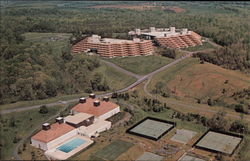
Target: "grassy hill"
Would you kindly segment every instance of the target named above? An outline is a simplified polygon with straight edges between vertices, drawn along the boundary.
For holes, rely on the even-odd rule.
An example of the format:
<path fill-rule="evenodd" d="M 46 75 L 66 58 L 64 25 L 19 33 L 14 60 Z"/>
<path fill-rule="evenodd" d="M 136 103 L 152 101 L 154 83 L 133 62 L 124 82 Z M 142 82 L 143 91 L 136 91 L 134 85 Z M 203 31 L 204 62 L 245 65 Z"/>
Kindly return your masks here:
<path fill-rule="evenodd" d="M 234 92 L 250 87 L 250 77 L 247 76 L 239 72 L 225 69 L 215 65 L 208 63 L 200 64 L 199 60 L 192 58 L 178 64 L 173 67 L 166 70 L 160 73 L 153 78 L 149 86 L 149 89 L 154 90 L 157 83 L 161 82 L 164 84 L 164 88 L 170 92 L 171 94 L 180 98 L 186 98 L 206 100 L 209 98 L 213 99 L 226 98 L 230 97 Z"/>

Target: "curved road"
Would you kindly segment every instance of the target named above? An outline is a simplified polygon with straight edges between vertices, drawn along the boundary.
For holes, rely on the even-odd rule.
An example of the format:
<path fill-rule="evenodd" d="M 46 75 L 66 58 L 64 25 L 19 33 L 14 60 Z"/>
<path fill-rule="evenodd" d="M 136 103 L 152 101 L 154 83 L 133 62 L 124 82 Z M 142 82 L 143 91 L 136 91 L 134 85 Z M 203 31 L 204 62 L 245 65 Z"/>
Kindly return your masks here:
<path fill-rule="evenodd" d="M 193 52 L 186 52 L 188 53 L 187 55 L 175 60 L 176 61 L 171 62 L 171 63 L 164 66 L 148 74 L 143 76 L 137 75 L 126 70 L 110 62 L 103 60 L 102 61 L 107 64 L 112 66 L 118 70 L 124 73 L 132 76 L 138 79 L 137 81 L 126 87 L 122 89 L 116 91 L 114 92 L 120 93 L 125 92 L 134 87 L 140 84 L 150 77 L 157 73 L 162 71 L 170 67 L 187 58 L 192 56 Z M 5 114 L 15 112 L 19 112 L 32 109 L 38 108 L 42 105 L 45 105 L 43 104 L 39 105 L 29 106 L 17 108 L 12 109 L 2 110 L 1 109 L 0 114 Z M 45 104 L 48 108 L 49 107 L 62 104 L 68 104 L 74 102 L 76 102 L 80 99 L 76 98 L 78 99 L 74 99 L 65 101 L 59 101 L 51 103 Z M 96 96 L 97 98 L 105 96 L 108 96 L 112 95 L 113 92 L 107 92 L 109 93 L 100 94 Z"/>

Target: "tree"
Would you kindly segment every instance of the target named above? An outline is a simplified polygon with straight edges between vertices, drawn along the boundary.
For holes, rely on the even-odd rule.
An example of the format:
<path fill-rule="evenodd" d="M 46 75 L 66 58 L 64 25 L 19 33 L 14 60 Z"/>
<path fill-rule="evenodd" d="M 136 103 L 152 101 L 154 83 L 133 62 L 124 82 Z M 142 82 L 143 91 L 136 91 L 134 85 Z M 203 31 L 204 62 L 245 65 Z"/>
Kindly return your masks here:
<path fill-rule="evenodd" d="M 214 101 L 210 98 L 207 100 L 207 104 L 210 106 L 213 106 L 214 105 Z"/>
<path fill-rule="evenodd" d="M 39 110 L 39 113 L 43 114 L 47 114 L 49 111 L 46 105 L 42 105 Z"/>
<path fill-rule="evenodd" d="M 234 121 L 231 125 L 229 130 L 234 132 L 241 133 L 248 133 L 249 132 L 248 125 L 248 124 L 242 121 L 239 120 L 235 120 L 237 121 Z"/>
<path fill-rule="evenodd" d="M 174 59 L 175 59 L 177 54 L 176 55 L 176 50 L 167 48 L 160 48 L 159 52 L 160 54 L 160 55 Z"/>
<path fill-rule="evenodd" d="M 249 112 L 248 107 L 243 106 L 245 105 L 240 104 L 236 104 L 235 107 L 235 111 L 238 112 L 246 114 L 250 113 Z"/>
<path fill-rule="evenodd" d="M 70 47 L 66 47 L 68 48 L 63 48 L 62 51 L 62 56 L 63 60 L 67 62 L 72 60 L 73 58 L 72 53 L 71 55 Z"/>
<path fill-rule="evenodd" d="M 228 123 L 227 125 L 227 120 L 224 118 L 226 114 L 225 112 L 221 111 L 217 112 L 219 113 L 214 114 L 212 118 L 208 120 L 208 126 L 213 129 L 216 130 L 226 130 Z"/>

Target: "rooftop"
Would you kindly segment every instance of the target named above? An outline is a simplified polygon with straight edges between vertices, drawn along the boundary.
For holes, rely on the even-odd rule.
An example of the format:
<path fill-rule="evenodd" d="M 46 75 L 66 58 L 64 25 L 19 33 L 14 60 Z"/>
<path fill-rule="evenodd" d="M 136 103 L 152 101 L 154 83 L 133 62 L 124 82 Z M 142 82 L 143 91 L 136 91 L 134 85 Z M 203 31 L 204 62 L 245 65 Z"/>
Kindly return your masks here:
<path fill-rule="evenodd" d="M 144 35 L 156 37 L 167 37 L 183 35 L 189 34 L 192 33 L 185 28 L 181 29 L 175 29 L 175 27 L 165 28 L 160 28 L 150 27 L 149 29 L 145 29 L 141 30 L 142 29 L 136 29 L 135 31 L 131 31 L 130 30 L 129 35 Z"/>
<path fill-rule="evenodd" d="M 90 36 L 92 37 L 88 37 L 88 42 L 95 43 L 111 44 L 117 44 L 130 43 L 141 42 L 146 41 L 138 38 L 136 38 L 132 40 L 119 39 L 109 38 L 101 38 L 101 36 L 95 35 Z"/>
<path fill-rule="evenodd" d="M 85 113 L 93 115 L 98 117 L 99 116 L 100 116 L 118 107 L 120 106 L 116 104 L 109 101 L 108 102 L 104 101 L 100 101 L 100 104 L 99 106 L 94 106 L 94 101 L 98 101 L 100 100 L 96 99 L 88 98 L 86 101 L 86 103 L 80 103 L 73 107 L 72 110 L 76 111 L 77 112 Z"/>
<path fill-rule="evenodd" d="M 64 118 L 65 121 L 70 123 L 77 124 L 87 119 L 88 119 L 93 116 L 93 115 L 85 113 L 78 113 L 74 115 L 70 115 Z"/>
<path fill-rule="evenodd" d="M 75 129 L 75 128 L 67 124 L 63 123 L 59 124 L 60 123 L 56 123 L 52 124 L 50 129 L 46 130 L 42 130 L 40 131 L 31 138 L 42 142 L 46 142 L 46 143 L 51 141 L 71 131 Z"/>
<path fill-rule="evenodd" d="M 79 129 L 79 131 L 84 133 L 86 134 L 90 134 L 95 132 L 99 129 L 105 127 L 107 127 L 105 126 L 111 124 L 111 122 L 103 120 L 99 120 L 97 121 L 93 124 L 90 125 L 86 127 L 85 126 L 81 126 Z"/>

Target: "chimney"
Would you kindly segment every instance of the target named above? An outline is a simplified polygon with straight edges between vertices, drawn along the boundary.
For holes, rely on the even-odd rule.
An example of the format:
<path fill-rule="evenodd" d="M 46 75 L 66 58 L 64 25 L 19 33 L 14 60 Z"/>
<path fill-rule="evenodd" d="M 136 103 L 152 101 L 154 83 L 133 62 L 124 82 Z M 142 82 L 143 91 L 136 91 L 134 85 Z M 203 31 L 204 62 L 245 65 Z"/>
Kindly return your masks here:
<path fill-rule="evenodd" d="M 170 31 L 171 33 L 175 33 L 175 27 L 170 27 Z"/>
<path fill-rule="evenodd" d="M 100 105 L 100 101 L 96 100 L 95 102 L 94 100 L 94 106 L 96 106 L 96 107 Z"/>
<path fill-rule="evenodd" d="M 105 96 L 104 98 L 103 96 L 103 101 L 109 102 L 107 101 L 109 101 L 109 97 Z"/>
<path fill-rule="evenodd" d="M 65 120 L 61 117 L 57 117 L 56 120 L 57 123 L 62 124 L 64 121 Z"/>
<path fill-rule="evenodd" d="M 187 28 L 183 28 L 182 31 L 183 34 L 187 34 L 188 31 Z"/>
<path fill-rule="evenodd" d="M 95 98 L 95 94 L 93 93 L 92 93 L 88 96 L 93 99 Z"/>
<path fill-rule="evenodd" d="M 138 35 L 142 34 L 141 33 L 141 30 L 139 29 L 135 29 L 135 33 Z"/>
<path fill-rule="evenodd" d="M 81 104 L 86 103 L 86 98 L 83 97 L 79 99 L 79 103 L 83 103 Z"/>
<path fill-rule="evenodd" d="M 155 27 L 150 27 L 150 32 L 155 32 Z"/>
<path fill-rule="evenodd" d="M 49 130 L 50 128 L 50 124 L 49 123 L 45 123 L 42 125 L 42 129 L 45 130 Z"/>

